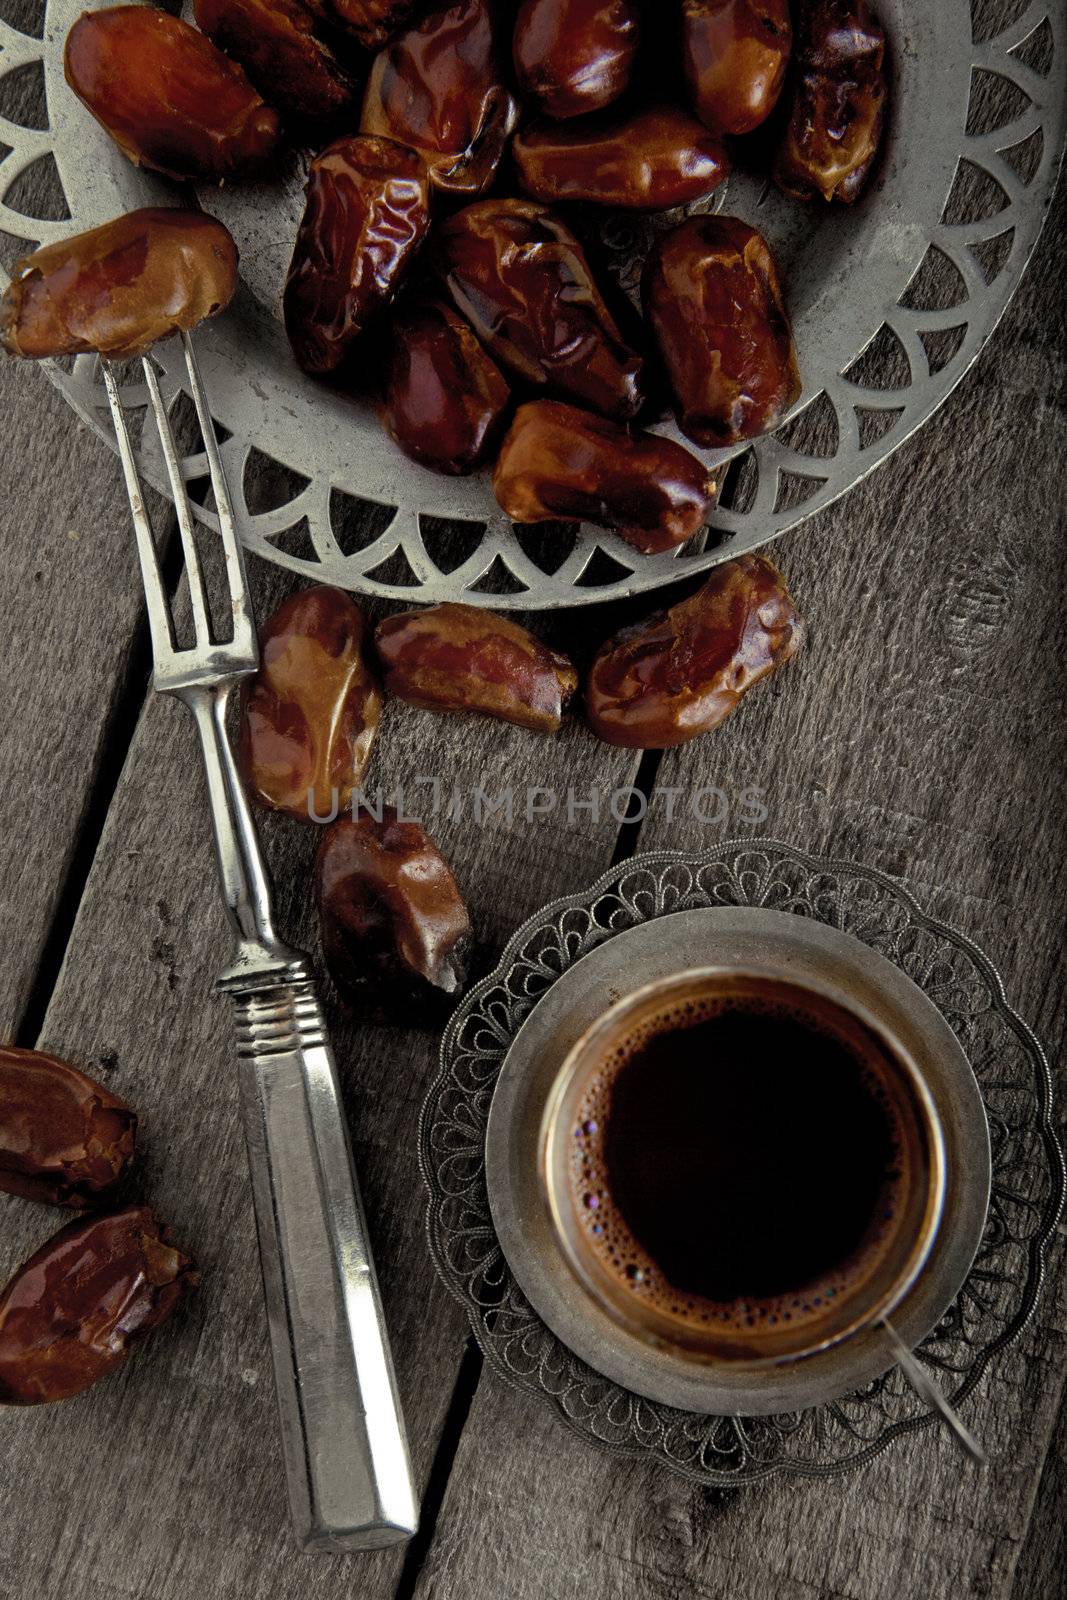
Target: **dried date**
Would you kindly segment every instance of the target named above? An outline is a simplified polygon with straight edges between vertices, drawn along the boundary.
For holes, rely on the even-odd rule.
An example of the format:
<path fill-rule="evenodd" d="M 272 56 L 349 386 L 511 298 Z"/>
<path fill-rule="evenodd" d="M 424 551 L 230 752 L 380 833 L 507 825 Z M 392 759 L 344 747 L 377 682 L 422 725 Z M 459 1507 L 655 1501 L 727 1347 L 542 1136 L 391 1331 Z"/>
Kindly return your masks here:
<path fill-rule="evenodd" d="M 47 1203 L 75 1207 L 90 1205 L 115 1187 L 125 1175 L 133 1159 L 138 1117 L 123 1100 L 70 1064 L 47 1053 L 0 1046 L 0 1190 Z"/>
<path fill-rule="evenodd" d="M 666 366 L 680 428 L 692 441 L 707 447 L 730 445 L 773 429 L 801 392 L 791 329 L 775 265 L 766 242 L 756 230 L 735 218 L 719 216 L 693 217 L 658 241 L 646 263 L 642 284 L 643 303 Z"/>
<path fill-rule="evenodd" d="M 863 0 L 806 0 L 800 9 L 794 79 L 789 120 L 775 163 L 774 177 L 784 192 L 801 197 L 852 203 L 862 193 L 875 160 L 883 129 L 887 95 L 884 33 L 872 8 Z"/>
<path fill-rule="evenodd" d="M 324 960 L 341 998 L 363 1017 L 386 1017 L 399 1011 L 410 1022 L 411 1006 L 458 994 L 464 983 L 471 936 L 470 918 L 450 868 L 420 823 L 399 820 L 393 808 L 383 807 L 380 820 L 369 814 L 337 820 L 324 832 L 316 857 L 316 886 Z"/>
<path fill-rule="evenodd" d="M 356 83 L 318 33 L 314 10 L 301 0 L 194 0 L 197 25 L 220 48 L 240 64 L 256 89 L 286 117 L 302 123 L 314 123 L 335 117 L 355 103 Z"/>
<path fill-rule="evenodd" d="M 307 186 L 307 199 L 284 292 L 284 325 L 301 368 L 315 376 L 338 371 L 363 331 L 387 308 L 429 228 L 429 192 L 425 166 L 417 153 L 390 140 L 361 135 L 337 140 L 311 162 Z"/>
<path fill-rule="evenodd" d="M 418 0 L 320 0 L 333 22 L 350 31 L 365 49 L 376 50 L 386 43 L 392 35 L 407 23 L 418 8 Z"/>
<path fill-rule="evenodd" d="M 465 604 L 446 603 L 390 616 L 379 623 L 375 636 L 387 693 L 428 710 L 440 712 L 480 712 L 537 732 L 553 733 L 559 730 L 562 714 L 578 683 L 572 663 L 512 620 Z"/>
<path fill-rule="evenodd" d="M 629 85 L 638 50 L 641 10 L 638 0 L 522 0 L 516 15 L 513 45 L 514 66 L 521 92 L 550 117 L 564 119 L 602 108 L 618 98 Z"/>
<path fill-rule="evenodd" d="M 706 126 L 721 133 L 736 135 L 748 133 L 765 121 L 776 105 L 783 88 L 792 45 L 792 31 L 789 0 L 683 0 L 683 63 L 692 103 Z"/>
<path fill-rule="evenodd" d="M 803 640 L 803 625 L 780 573 L 762 556 L 745 556 L 715 568 L 710 579 L 694 595 L 638 625 L 625 629 L 603 646 L 593 662 L 586 691 L 586 712 L 593 731 L 610 745 L 658 749 L 680 745 L 718 726 L 737 706 L 744 693 L 794 655 Z"/>
<path fill-rule="evenodd" d="M 261 630 L 261 664 L 256 674 L 242 684 L 240 759 L 246 782 L 257 803 L 307 821 L 328 817 L 347 806 L 366 769 L 381 713 L 381 695 L 374 671 L 368 662 L 363 614 L 353 597 L 327 585 L 299 591 L 282 604 Z"/>
<path fill-rule="evenodd" d="M 0 1404 L 27 1405 L 58 1401 L 77 1395 L 121 1366 L 135 1344 L 160 1325 L 197 1280 L 191 1262 L 172 1243 L 148 1207 L 135 1205 L 71 1222 L 28 1259 L 0 1294 Z"/>
<path fill-rule="evenodd" d="M 579 201 L 626 209 L 661 210 L 682 205 L 712 193 L 728 174 L 728 159 L 722 142 L 686 111 L 670 106 L 656 106 L 621 119 L 616 113 L 560 124 L 542 121 L 521 132 L 514 141 L 513 153 L 521 185 L 532 197 L 546 202 Z"/>
<path fill-rule="evenodd" d="M 281 128 L 278 116 L 253 88 L 241 67 L 226 57 L 208 38 L 180 19 L 149 6 L 125 5 L 82 14 L 67 35 L 64 57 L 67 84 L 132 161 L 178 179 L 218 182 L 240 178 L 262 167 L 277 145 Z"/>
<path fill-rule="evenodd" d="M 489 187 L 518 118 L 518 106 L 503 80 L 495 31 L 495 15 L 490 0 L 456 0 L 394 38 L 376 57 L 369 74 L 363 103 L 361 128 L 364 133 L 388 137 L 417 150 L 427 164 L 432 186 L 450 193 L 476 195 Z"/>
<path fill-rule="evenodd" d="M 391 436 L 409 456 L 432 470 L 452 475 L 468 474 L 481 464 L 500 438 L 510 398 L 510 386 L 467 324 L 442 300 L 421 296 L 399 307 L 391 322 L 383 385 L 383 419 Z"/>
<path fill-rule="evenodd" d="M 521 406 L 501 448 L 492 483 L 499 505 L 514 522 L 526 523 L 555 518 L 575 518 L 612 528 L 644 553 L 662 552 L 688 540 L 705 524 L 716 489 L 715 478 L 695 456 L 675 442 L 641 430 L 633 430 L 557 401 L 540 401 Z"/>
<path fill-rule="evenodd" d="M 556 392 L 604 415 L 629 421 L 643 404 L 643 358 L 628 347 L 595 280 L 579 242 L 567 226 L 546 207 L 519 200 L 487 200 L 465 207 L 436 230 L 431 250 L 433 264 L 458 309 L 497 362 L 534 390 Z"/>
<path fill-rule="evenodd" d="M 10 283 L 0 302 L 0 343 L 11 354 L 32 359 L 91 352 L 118 359 L 140 355 L 158 340 L 178 330 L 189 329 L 225 308 L 235 292 L 237 281 L 237 249 L 225 226 L 200 212 L 149 207 L 134 211 L 89 231 L 42 248 L 14 264 Z"/>

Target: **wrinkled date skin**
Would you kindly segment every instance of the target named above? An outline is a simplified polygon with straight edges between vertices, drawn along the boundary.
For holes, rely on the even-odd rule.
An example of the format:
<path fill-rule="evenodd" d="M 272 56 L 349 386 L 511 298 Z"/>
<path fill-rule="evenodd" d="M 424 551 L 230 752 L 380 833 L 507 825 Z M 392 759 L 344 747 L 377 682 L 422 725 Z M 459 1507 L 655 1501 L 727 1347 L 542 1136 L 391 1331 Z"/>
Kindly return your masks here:
<path fill-rule="evenodd" d="M 453 476 L 470 473 L 484 461 L 502 433 L 510 396 L 510 386 L 463 319 L 440 299 L 419 298 L 401 306 L 392 320 L 383 385 L 383 418 L 389 433 L 406 454 L 430 469 Z"/>
<path fill-rule="evenodd" d="M 0 1190 L 55 1205 L 83 1208 L 115 1187 L 125 1175 L 133 1159 L 138 1117 L 123 1100 L 70 1064 L 52 1055 L 8 1046 L 0 1049 Z"/>
<path fill-rule="evenodd" d="M 876 158 L 884 124 L 887 89 L 884 62 L 885 38 L 874 11 L 864 0 L 807 0 L 800 8 L 794 83 L 789 121 L 776 161 L 774 178 L 784 191 L 795 196 L 851 203 L 861 194 Z"/>
<path fill-rule="evenodd" d="M 436 230 L 431 251 L 434 265 L 457 307 L 496 361 L 535 390 L 556 391 L 600 413 L 625 421 L 635 416 L 643 403 L 642 358 L 627 346 L 595 282 L 581 246 L 569 228 L 545 206 L 518 200 L 487 200 L 465 207 Z"/>
<path fill-rule="evenodd" d="M 412 1006 L 457 995 L 464 985 L 471 938 L 470 918 L 451 870 L 420 823 L 398 820 L 394 809 L 383 806 L 381 821 L 368 814 L 336 820 L 323 834 L 316 858 L 316 886 L 324 960 L 341 998 L 364 1018 L 385 1018 L 399 1013 L 410 1023 Z"/>
<path fill-rule="evenodd" d="M 446 603 L 385 618 L 376 629 L 376 644 L 385 674 L 386 692 L 425 709 L 438 712 L 480 712 L 537 732 L 554 733 L 560 728 L 562 713 L 577 687 L 577 676 L 570 660 L 546 646 L 524 628 L 504 617 L 465 604 Z"/>
<path fill-rule="evenodd" d="M 240 178 L 262 167 L 277 145 L 281 128 L 277 113 L 265 104 L 242 70 L 201 33 L 183 21 L 153 7 L 128 5 L 82 14 L 67 35 L 64 60 L 67 84 L 133 162 L 175 178 L 216 182 Z"/>
<path fill-rule="evenodd" d="M 561 120 L 601 109 L 619 97 L 628 86 L 636 58 L 640 28 L 640 0 L 522 0 L 516 16 L 513 44 L 514 65 L 521 92 L 550 117 Z"/>
<path fill-rule="evenodd" d="M 593 663 L 586 691 L 587 717 L 594 732 L 607 743 L 624 747 L 661 749 L 679 745 L 715 728 L 732 712 L 749 689 L 795 654 L 803 640 L 803 625 L 781 575 L 764 556 L 746 556 L 716 568 L 708 582 L 692 596 L 643 623 L 622 631 L 600 649 Z"/>
<path fill-rule="evenodd" d="M 399 35 L 377 56 L 371 68 L 364 97 L 361 126 L 362 132 L 388 137 L 416 149 L 428 164 L 432 186 L 447 192 L 472 196 L 482 193 L 492 181 L 518 118 L 518 106 L 502 79 L 494 27 L 494 16 L 489 0 L 460 0 L 434 12 L 412 29 Z"/>
<path fill-rule="evenodd" d="M 727 154 L 720 140 L 691 115 L 675 107 L 661 105 L 622 119 L 614 113 L 562 124 L 542 121 L 521 132 L 514 141 L 513 154 L 521 185 L 532 197 L 546 202 L 583 201 L 612 207 L 643 210 L 665 210 L 706 196 L 717 188 L 729 171 Z"/>
<path fill-rule="evenodd" d="M 375 673 L 368 663 L 366 630 L 362 610 L 348 593 L 322 584 L 296 593 L 280 606 L 260 631 L 261 663 L 257 672 L 242 684 L 240 758 L 246 781 L 257 803 L 306 821 L 327 817 L 347 806 L 365 771 L 380 718 L 381 696 Z"/>
<path fill-rule="evenodd" d="M 117 1211 L 72 1221 L 28 1259 L 0 1294 L 0 1405 L 30 1405 L 62 1400 L 77 1395 L 121 1366 L 135 1344 L 161 1324 L 197 1280 L 191 1261 L 172 1245 L 148 1206 L 133 1205 Z"/>
<path fill-rule="evenodd" d="M 755 129 L 771 114 L 781 94 L 792 47 L 792 30 L 788 0 L 683 0 L 683 63 L 692 103 L 704 124 L 723 134 L 742 135 Z"/>
<path fill-rule="evenodd" d="M 180 329 L 189 329 L 226 307 L 237 286 L 237 249 L 225 226 L 200 212 L 148 207 L 125 215 L 94 229 L 45 247 L 17 262 L 0 304 L 0 343 L 10 354 L 31 359 L 91 352 L 119 359 L 140 355 L 157 341 Z"/>
<path fill-rule="evenodd" d="M 325 8 L 334 22 L 350 32 L 365 49 L 376 50 L 386 43 L 392 35 L 405 25 L 418 9 L 418 0 L 324 0 Z"/>
<path fill-rule="evenodd" d="M 317 36 L 315 12 L 299 0 L 194 0 L 197 25 L 217 45 L 242 66 L 254 87 L 286 117 L 302 123 L 326 121 L 354 104 L 357 86 L 326 44 Z"/>
<path fill-rule="evenodd" d="M 300 367 L 314 376 L 336 372 L 363 331 L 387 307 L 429 228 L 429 193 L 425 167 L 416 152 L 385 139 L 356 135 L 336 141 L 312 161 L 309 171 L 306 204 L 284 293 L 285 325 Z"/>
<path fill-rule="evenodd" d="M 772 429 L 801 393 L 792 333 L 773 258 L 761 234 L 736 218 L 694 217 L 660 239 L 647 260 L 642 283 L 643 303 L 667 369 L 680 428 L 691 440 L 706 447 L 727 446 Z"/>
<path fill-rule="evenodd" d="M 714 478 L 697 458 L 675 442 L 644 431 L 630 429 L 557 401 L 540 401 L 521 406 L 501 448 L 492 484 L 501 509 L 515 522 L 526 523 L 555 518 L 575 518 L 612 528 L 644 553 L 662 552 L 688 540 L 705 524 L 717 486 Z"/>

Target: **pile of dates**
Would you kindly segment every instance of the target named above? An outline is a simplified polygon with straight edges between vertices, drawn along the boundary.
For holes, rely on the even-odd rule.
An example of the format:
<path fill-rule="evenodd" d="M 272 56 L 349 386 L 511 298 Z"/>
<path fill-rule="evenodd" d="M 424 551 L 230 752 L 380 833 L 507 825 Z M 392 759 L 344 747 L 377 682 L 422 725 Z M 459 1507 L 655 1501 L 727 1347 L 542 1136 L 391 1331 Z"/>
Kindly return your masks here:
<path fill-rule="evenodd" d="M 261 666 L 242 688 L 239 754 L 245 783 L 259 805 L 323 827 L 315 868 L 323 957 L 340 998 L 361 1017 L 432 1016 L 462 989 L 471 939 L 471 922 L 452 871 L 420 824 L 362 796 L 385 696 L 437 713 L 485 714 L 542 735 L 556 734 L 580 684 L 572 662 L 510 618 L 464 604 L 448 603 L 386 616 L 371 634 L 356 598 L 331 586 L 313 586 L 288 598 L 261 629 Z M 750 555 L 719 566 L 696 593 L 606 641 L 595 655 L 584 688 L 586 717 L 595 734 L 612 745 L 661 749 L 684 743 L 722 723 L 751 688 L 790 658 L 802 642 L 804 627 L 781 575 L 765 557 Z"/>
<path fill-rule="evenodd" d="M 131 160 L 179 180 L 228 183 L 268 171 L 283 138 L 312 151 L 305 204 L 282 300 L 295 359 L 310 376 L 364 393 L 373 373 L 384 426 L 406 454 L 438 473 L 467 474 L 493 460 L 498 504 L 514 522 L 578 519 L 613 528 L 645 553 L 686 541 L 705 521 L 721 485 L 690 449 L 646 431 L 671 407 L 683 437 L 704 449 L 738 444 L 776 427 L 801 389 L 784 290 L 770 249 L 755 227 L 729 215 L 690 214 L 660 234 L 644 265 L 640 314 L 598 268 L 595 221 L 599 210 L 670 211 L 707 202 L 737 159 L 764 162 L 783 191 L 818 205 L 856 201 L 876 159 L 887 102 L 883 31 L 865 0 L 373 0 L 195 0 L 196 27 L 155 8 L 127 5 L 83 14 L 66 39 L 66 81 Z M 129 351 L 136 342 L 95 328 L 73 343 L 66 306 L 31 304 L 29 294 L 2 334 L 10 348 L 32 355 L 82 348 Z M 112 251 L 94 283 L 121 288 L 136 264 Z"/>
<path fill-rule="evenodd" d="M 137 1344 L 162 1323 L 198 1279 L 190 1260 L 176 1247 L 147 1204 L 116 1203 L 134 1159 L 138 1117 L 123 1100 L 69 1062 L 43 1052 L 4 1047 L 0 1049 L 0 1190 L 82 1213 L 39 1248 L 0 1291 L 0 1405 L 30 1405 L 72 1398 L 120 1367 Z"/>

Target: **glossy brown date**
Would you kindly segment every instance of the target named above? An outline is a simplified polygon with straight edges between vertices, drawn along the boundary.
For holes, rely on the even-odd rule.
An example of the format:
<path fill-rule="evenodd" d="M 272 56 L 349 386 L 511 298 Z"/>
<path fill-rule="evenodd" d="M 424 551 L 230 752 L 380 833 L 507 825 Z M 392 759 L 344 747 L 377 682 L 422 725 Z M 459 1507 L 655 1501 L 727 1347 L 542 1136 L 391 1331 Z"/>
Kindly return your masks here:
<path fill-rule="evenodd" d="M 200 32 L 183 21 L 151 6 L 127 5 L 83 14 L 73 25 L 66 39 L 64 61 L 66 82 L 132 162 L 176 178 L 216 182 L 240 178 L 261 167 L 277 146 L 280 132 L 279 117 L 256 92 L 243 71 Z"/>
<path fill-rule="evenodd" d="M 491 0 L 456 0 L 393 39 L 376 57 L 368 79 L 363 103 L 361 131 L 391 138 L 416 149 L 427 163 L 432 186 L 450 193 L 478 195 L 491 183 L 518 118 L 518 107 L 502 78 Z"/>
<path fill-rule="evenodd" d="M 410 457 L 432 470 L 452 475 L 468 474 L 485 460 L 502 432 L 510 396 L 509 384 L 463 319 L 441 300 L 421 296 L 399 307 L 391 322 L 383 385 L 383 420 L 391 436 Z"/>
<path fill-rule="evenodd" d="M 750 132 L 766 120 L 777 103 L 785 81 L 792 43 L 789 0 L 683 0 L 683 63 L 691 100 L 702 121 L 710 128 L 724 134 L 740 135 Z"/>
<path fill-rule="evenodd" d="M 405 25 L 418 10 L 418 0 L 322 0 L 323 5 L 333 21 L 351 33 L 364 48 L 374 50 L 386 43 L 392 35 Z"/>
<path fill-rule="evenodd" d="M 620 208 L 644 210 L 664 210 L 707 196 L 718 187 L 728 173 L 728 159 L 723 144 L 691 115 L 676 107 L 658 106 L 621 119 L 614 113 L 562 124 L 541 121 L 517 134 L 512 151 L 523 190 L 544 202 L 581 201 Z"/>
<path fill-rule="evenodd" d="M 124 1177 L 133 1159 L 138 1117 L 124 1101 L 69 1063 L 46 1053 L 3 1046 L 0 1050 L 0 1190 L 56 1205 L 84 1207 L 111 1189 Z"/>
<path fill-rule="evenodd" d="M 0 1405 L 30 1405 L 62 1400 L 77 1395 L 121 1366 L 136 1343 L 160 1325 L 197 1280 L 191 1262 L 173 1244 L 148 1207 L 133 1205 L 117 1211 L 70 1222 L 26 1261 L 0 1294 Z"/>
<path fill-rule="evenodd" d="M 422 1006 L 428 1000 L 458 994 L 464 983 L 471 938 L 470 918 L 450 868 L 420 823 L 399 820 L 393 808 L 382 807 L 381 820 L 368 813 L 334 822 L 324 833 L 316 857 L 316 886 L 323 955 L 333 981 L 343 1000 L 363 1017 L 387 1017 L 402 1010 L 406 1021 L 411 1021 L 411 1005 Z"/>
<path fill-rule="evenodd" d="M 579 242 L 567 226 L 545 206 L 519 200 L 487 200 L 464 208 L 437 228 L 431 249 L 433 264 L 458 309 L 497 362 L 536 391 L 557 392 L 607 416 L 627 421 L 637 414 L 643 402 L 641 357 L 628 347 L 598 287 Z"/>
<path fill-rule="evenodd" d="M 603 108 L 619 97 L 629 84 L 636 58 L 640 31 L 640 0 L 522 0 L 516 15 L 513 43 L 514 64 L 520 91 L 550 117 L 561 120 Z"/>
<path fill-rule="evenodd" d="M 309 124 L 335 117 L 354 103 L 357 85 L 316 31 L 316 14 L 301 0 L 195 0 L 195 16 L 198 26 L 215 44 L 240 64 L 256 89 L 287 118 Z"/>
<path fill-rule="evenodd" d="M 501 448 L 492 483 L 499 504 L 514 523 L 529 523 L 555 518 L 576 518 L 613 529 L 646 554 L 667 550 L 691 538 L 706 522 L 716 488 L 715 479 L 699 460 L 677 443 L 642 430 L 633 430 L 560 402 L 542 401 L 521 406 Z"/>
<path fill-rule="evenodd" d="M 240 759 L 247 784 L 257 803 L 307 821 L 326 818 L 346 807 L 367 766 L 380 717 L 381 697 L 376 676 L 368 662 L 365 620 L 357 602 L 346 592 L 325 585 L 299 591 L 283 603 L 260 631 L 261 663 L 257 672 L 242 685 Z"/>
<path fill-rule="evenodd" d="M 647 259 L 642 285 L 643 304 L 665 362 L 681 430 L 696 443 L 709 447 L 729 445 L 772 429 L 801 393 L 792 334 L 775 264 L 763 236 L 746 224 L 729 216 L 694 217 L 660 239 Z"/>
<path fill-rule="evenodd" d="M 805 0 L 799 14 L 794 82 L 789 121 L 776 160 L 774 176 L 783 191 L 800 197 L 852 203 L 861 194 L 875 160 L 883 128 L 887 95 L 884 33 L 872 8 L 863 0 Z"/>
<path fill-rule="evenodd" d="M 285 325 L 296 358 L 305 371 L 318 376 L 337 371 L 363 331 L 388 306 L 429 228 L 429 192 L 425 167 L 417 153 L 390 140 L 355 135 L 336 141 L 310 163 L 307 187 L 307 199 L 284 292 Z"/>
<path fill-rule="evenodd" d="M 125 215 L 94 229 L 42 248 L 16 263 L 0 304 L 0 343 L 10 354 L 33 359 L 90 352 L 121 359 L 140 355 L 158 340 L 180 329 L 189 329 L 226 308 L 237 286 L 237 249 L 225 226 L 200 212 L 151 207 Z"/>
<path fill-rule="evenodd" d="M 570 661 L 510 619 L 473 606 L 445 602 L 422 610 L 405 612 L 383 619 L 374 636 L 383 667 L 386 692 L 425 709 L 438 712 L 479 712 L 537 732 L 554 733 L 560 728 L 562 713 L 577 687 L 577 676 Z"/>
<path fill-rule="evenodd" d="M 781 575 L 764 556 L 745 556 L 715 568 L 711 578 L 694 595 L 638 625 L 624 630 L 602 647 L 592 665 L 586 692 L 587 717 L 594 732 L 607 743 L 627 747 L 660 749 L 682 744 L 720 725 L 750 688 L 794 655 L 803 640 L 803 625 Z"/>

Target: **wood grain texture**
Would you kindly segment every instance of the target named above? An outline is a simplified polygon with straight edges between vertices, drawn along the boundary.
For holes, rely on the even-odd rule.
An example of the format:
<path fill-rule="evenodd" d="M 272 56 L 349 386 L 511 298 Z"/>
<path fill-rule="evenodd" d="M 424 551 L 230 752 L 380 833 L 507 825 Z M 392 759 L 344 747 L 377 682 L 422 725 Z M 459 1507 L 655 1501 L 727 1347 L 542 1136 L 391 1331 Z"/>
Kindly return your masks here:
<path fill-rule="evenodd" d="M 654 801 L 638 845 L 700 848 L 736 834 L 762 832 L 906 876 L 931 909 L 979 939 L 1002 965 L 1012 1000 L 1053 1044 L 1063 1037 L 1062 909 L 1067 882 L 1064 854 L 1064 623 L 1061 582 L 1064 518 L 1057 474 L 1067 446 L 1063 391 L 1067 352 L 1054 338 L 1064 208 L 1061 203 L 1030 277 L 979 365 L 945 409 L 881 472 L 775 549 L 811 629 L 805 651 L 715 734 L 663 756 L 657 784 L 680 791 L 673 823 Z M 1036 1321 L 1018 1346 L 997 1360 L 964 1413 L 994 1455 L 985 1475 L 961 1464 L 949 1445 L 931 1432 L 908 1439 L 856 1474 L 830 1484 L 788 1482 L 734 1494 L 695 1490 L 654 1469 L 601 1457 L 570 1436 L 548 1411 L 483 1375 L 455 1462 L 437 1534 L 416 1591 L 420 1600 L 599 1596 L 886 1600 L 1009 1595 L 1063 1388 L 1067 1326 L 1060 1239 Z M 715 826 L 694 821 L 687 798 L 713 785 L 726 795 L 732 815 Z M 741 825 L 737 799 L 749 785 L 762 789 L 768 817 L 758 828 Z M 1045 1540 L 1053 1509 L 1042 1504 Z"/>

